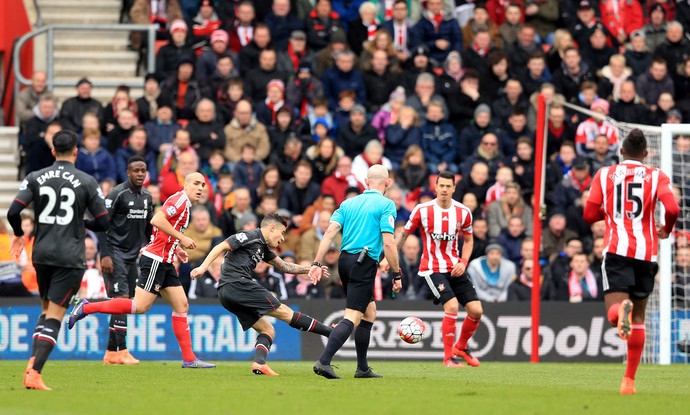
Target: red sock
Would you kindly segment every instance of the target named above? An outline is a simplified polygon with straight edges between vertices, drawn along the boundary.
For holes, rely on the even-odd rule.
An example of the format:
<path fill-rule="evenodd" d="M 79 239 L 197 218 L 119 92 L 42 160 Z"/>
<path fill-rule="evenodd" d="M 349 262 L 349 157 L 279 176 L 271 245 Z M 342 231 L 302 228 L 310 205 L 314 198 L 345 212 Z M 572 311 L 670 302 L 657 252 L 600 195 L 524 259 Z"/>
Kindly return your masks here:
<path fill-rule="evenodd" d="M 644 324 L 632 324 L 632 332 L 627 342 L 628 347 L 627 362 L 625 376 L 634 380 L 637 369 L 639 365 L 644 346 L 645 338 L 645 328 Z"/>
<path fill-rule="evenodd" d="M 444 362 L 449 359 L 453 357 L 452 347 L 455 340 L 456 332 L 456 324 L 457 314 L 453 314 L 445 313 L 444 317 L 442 321 L 442 331 L 444 351 Z"/>
<path fill-rule="evenodd" d="M 618 312 L 620 305 L 620 303 L 616 303 L 609 307 L 607 314 L 607 317 L 612 326 L 617 326 L 618 320 Z"/>
<path fill-rule="evenodd" d="M 462 325 L 460 335 L 455 347 L 462 350 L 467 348 L 467 342 L 472 336 L 474 334 L 480 323 L 480 319 L 474 319 L 468 315 L 465 318 Z"/>
<path fill-rule="evenodd" d="M 178 341 L 184 361 L 192 361 L 196 359 L 196 357 L 191 347 L 191 335 L 187 320 L 187 313 L 179 313 L 173 312 L 172 317 L 172 325 L 174 333 Z"/>
<path fill-rule="evenodd" d="M 131 314 L 135 313 L 134 299 L 124 298 L 115 298 L 107 301 L 97 302 L 92 302 L 85 305 L 84 304 L 83 311 L 88 314 L 96 313 L 113 314 Z"/>

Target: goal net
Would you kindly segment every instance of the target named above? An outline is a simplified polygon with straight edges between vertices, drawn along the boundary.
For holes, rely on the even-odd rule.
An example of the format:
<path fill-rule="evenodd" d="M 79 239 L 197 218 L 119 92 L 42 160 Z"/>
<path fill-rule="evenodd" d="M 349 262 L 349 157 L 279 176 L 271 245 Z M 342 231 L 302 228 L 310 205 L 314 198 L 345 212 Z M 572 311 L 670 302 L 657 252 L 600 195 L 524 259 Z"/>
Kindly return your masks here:
<path fill-rule="evenodd" d="M 644 163 L 659 168 L 672 178 L 674 193 L 680 208 L 680 215 L 673 236 L 659 242 L 659 271 L 656 278 L 654 291 L 649 298 L 646 319 L 646 339 L 642 362 L 664 364 L 690 362 L 690 124 L 664 124 L 660 126 L 654 126 L 623 123 L 570 103 L 558 102 L 570 110 L 580 112 L 587 116 L 606 120 L 617 128 L 620 148 L 623 140 L 633 128 L 638 128 L 643 131 L 648 143 L 648 156 Z M 657 222 L 663 222 L 663 205 L 657 205 Z M 548 124 L 548 108 L 546 112 Z"/>

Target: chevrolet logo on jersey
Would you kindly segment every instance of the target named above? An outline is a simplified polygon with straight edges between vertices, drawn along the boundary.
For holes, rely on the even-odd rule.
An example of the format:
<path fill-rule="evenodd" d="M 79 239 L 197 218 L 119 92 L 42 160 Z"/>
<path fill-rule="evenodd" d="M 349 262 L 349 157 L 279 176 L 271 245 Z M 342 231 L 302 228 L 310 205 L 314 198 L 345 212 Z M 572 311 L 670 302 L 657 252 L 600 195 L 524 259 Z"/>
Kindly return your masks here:
<path fill-rule="evenodd" d="M 456 234 L 442 233 L 431 233 L 430 235 L 433 240 L 452 241 L 456 240 Z"/>

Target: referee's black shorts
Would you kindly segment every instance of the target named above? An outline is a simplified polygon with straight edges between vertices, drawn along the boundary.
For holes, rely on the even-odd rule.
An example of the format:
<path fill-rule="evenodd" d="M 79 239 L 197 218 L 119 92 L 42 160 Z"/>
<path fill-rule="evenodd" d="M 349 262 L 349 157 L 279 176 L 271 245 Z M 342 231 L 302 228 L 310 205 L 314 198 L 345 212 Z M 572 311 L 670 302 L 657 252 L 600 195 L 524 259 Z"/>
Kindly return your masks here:
<path fill-rule="evenodd" d="M 374 300 L 374 291 L 375 279 L 377 271 L 378 263 L 365 254 L 362 263 L 357 262 L 360 254 L 351 254 L 343 251 L 340 255 L 338 263 L 339 274 L 346 294 L 346 308 L 357 310 L 364 313 L 369 303 Z"/>

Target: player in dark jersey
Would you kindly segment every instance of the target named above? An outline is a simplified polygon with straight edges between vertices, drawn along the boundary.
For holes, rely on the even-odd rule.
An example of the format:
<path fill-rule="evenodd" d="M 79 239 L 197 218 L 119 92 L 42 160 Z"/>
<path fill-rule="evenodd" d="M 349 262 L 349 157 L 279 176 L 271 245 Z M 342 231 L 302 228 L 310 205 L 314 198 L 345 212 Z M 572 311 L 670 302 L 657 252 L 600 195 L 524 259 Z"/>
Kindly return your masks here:
<path fill-rule="evenodd" d="M 21 184 L 19 192 L 12 203 L 8 212 L 8 220 L 13 229 L 15 237 L 12 242 L 11 253 L 16 256 L 21 253 L 24 243 L 20 212 L 33 202 L 35 215 L 35 240 L 33 250 L 33 262 L 36 270 L 42 311 L 34 330 L 31 355 L 24 377 L 24 385 L 27 389 L 50 390 L 42 380 L 41 372 L 58 338 L 61 322 L 71 298 L 79 289 L 85 269 L 85 226 L 95 231 L 107 230 L 107 213 L 98 184 L 94 178 L 78 170 L 74 165 L 77 154 L 77 135 L 67 130 L 54 135 L 52 153 L 57 159 L 52 166 L 30 173 Z M 82 219 L 87 208 L 95 219 L 86 222 Z"/>
<path fill-rule="evenodd" d="M 252 271 L 260 260 L 272 265 L 279 271 L 294 274 L 306 274 L 311 268 L 285 262 L 270 249 L 276 248 L 283 242 L 287 224 L 284 218 L 275 214 L 267 214 L 262 221 L 260 229 L 241 232 L 231 236 L 212 249 L 202 264 L 191 272 L 191 277 L 195 279 L 203 275 L 214 260 L 221 255 L 225 255 L 218 284 L 218 291 L 220 302 L 227 310 L 236 315 L 244 330 L 254 328 L 259 334 L 256 340 L 254 361 L 252 365 L 252 373 L 259 375 L 278 376 L 265 362 L 275 336 L 275 329 L 265 315 L 271 316 L 288 323 L 291 327 L 304 331 L 308 331 L 328 337 L 332 330 L 320 322 L 305 314 L 294 311 L 282 303 L 270 292 L 252 278 Z M 327 266 L 322 271 L 328 276 Z"/>
<path fill-rule="evenodd" d="M 128 161 L 127 172 L 128 180 L 114 187 L 105 199 L 105 205 L 109 212 L 109 227 L 107 233 L 100 235 L 101 247 L 101 265 L 109 298 L 133 298 L 138 276 L 137 260 L 141 247 L 147 242 L 151 232 L 150 218 L 153 216 L 152 195 L 142 187 L 147 175 L 147 163 L 141 156 L 133 156 Z M 127 314 L 115 314 L 110 317 L 109 338 L 106 352 L 103 360 L 104 364 L 138 364 L 139 360 L 131 355 L 126 345 L 127 323 Z"/>
<path fill-rule="evenodd" d="M 198 202 L 206 183 L 203 175 L 199 173 L 190 173 L 185 178 L 183 189 L 169 197 L 161 208 L 151 219 L 151 223 L 154 227 L 151 240 L 143 250 L 139 263 L 141 276 L 138 280 L 134 299 L 124 298 L 115 298 L 107 301 L 90 303 L 84 299 L 78 300 L 70 314 L 68 328 L 72 329 L 77 322 L 92 313 L 116 314 L 142 314 L 148 311 L 159 294 L 172 306 L 172 327 L 183 356 L 182 368 L 214 368 L 215 364 L 205 362 L 197 358 L 191 347 L 191 337 L 187 316 L 189 304 L 178 274 L 173 263 L 175 256 L 183 263 L 189 259 L 185 249 L 195 249 L 196 242 L 183 234 L 189 222 L 189 213 L 192 203 Z"/>
<path fill-rule="evenodd" d="M 658 269 L 657 258 L 658 238 L 666 239 L 672 231 L 678 218 L 679 208 L 673 196 L 671 181 L 660 169 L 642 164 L 648 153 L 646 138 L 640 129 L 632 129 L 624 141 L 621 150 L 624 161 L 617 165 L 602 167 L 593 178 L 589 197 L 583 212 L 583 219 L 590 224 L 600 220 L 606 220 L 604 255 L 602 266 L 604 297 L 609 322 L 618 328 L 619 335 L 628 346 L 626 369 L 620 388 L 620 394 L 636 394 L 634 380 L 645 342 L 645 320 L 648 298 L 653 290 Z M 663 226 L 657 226 L 655 216 L 657 200 L 663 204 L 665 210 Z"/>

